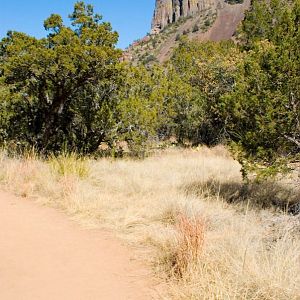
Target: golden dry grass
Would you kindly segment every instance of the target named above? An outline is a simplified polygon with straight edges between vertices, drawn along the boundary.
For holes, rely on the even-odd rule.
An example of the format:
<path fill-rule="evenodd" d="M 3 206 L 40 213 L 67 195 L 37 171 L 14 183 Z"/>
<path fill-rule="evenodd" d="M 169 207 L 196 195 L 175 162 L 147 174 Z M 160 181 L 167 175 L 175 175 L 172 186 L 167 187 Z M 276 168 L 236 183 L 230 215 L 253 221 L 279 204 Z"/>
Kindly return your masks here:
<path fill-rule="evenodd" d="M 53 158 L 46 161 L 37 159 L 34 155 L 21 159 L 8 158 L 4 151 L 0 155 L 0 182 L 3 187 L 25 197 L 33 198 L 41 203 L 59 208 L 86 226 L 109 228 L 137 248 L 137 255 L 150 262 L 155 272 L 168 286 L 166 298 L 172 299 L 300 299 L 300 219 L 269 210 L 252 209 L 249 202 L 229 204 L 221 193 L 223 184 L 233 183 L 240 184 L 239 164 L 232 160 L 224 148 L 218 147 L 213 149 L 202 148 L 193 150 L 168 150 L 154 155 L 144 160 L 118 160 L 102 159 L 98 160 L 78 159 L 74 156 Z M 210 193 L 206 183 L 212 180 L 219 182 L 219 192 Z"/>

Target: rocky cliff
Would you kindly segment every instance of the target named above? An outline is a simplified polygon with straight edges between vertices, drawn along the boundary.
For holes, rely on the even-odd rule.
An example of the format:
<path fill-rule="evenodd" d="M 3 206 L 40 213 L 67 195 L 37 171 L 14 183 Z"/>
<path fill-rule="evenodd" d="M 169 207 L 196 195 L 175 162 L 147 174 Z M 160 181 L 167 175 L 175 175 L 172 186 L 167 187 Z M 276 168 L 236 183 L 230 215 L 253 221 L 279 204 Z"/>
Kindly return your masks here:
<path fill-rule="evenodd" d="M 152 24 L 152 33 L 159 33 L 163 29 L 169 24 L 177 22 L 181 18 L 189 17 L 197 14 L 208 9 L 214 8 L 217 4 L 217 0 L 156 0 L 156 4 Z"/>
<path fill-rule="evenodd" d="M 152 33 L 141 39 L 135 42 L 124 51 L 123 60 L 132 62 L 134 64 L 141 63 L 147 65 L 157 62 L 162 63 L 168 60 L 171 56 L 175 48 L 179 45 L 180 41 L 183 36 L 191 40 L 204 41 L 219 41 L 233 39 L 238 26 L 244 17 L 244 12 L 249 6 L 251 0 L 233 0 L 236 2 L 243 2 L 236 4 L 229 4 L 230 0 L 156 0 L 156 6 L 154 16 L 152 23 Z"/>

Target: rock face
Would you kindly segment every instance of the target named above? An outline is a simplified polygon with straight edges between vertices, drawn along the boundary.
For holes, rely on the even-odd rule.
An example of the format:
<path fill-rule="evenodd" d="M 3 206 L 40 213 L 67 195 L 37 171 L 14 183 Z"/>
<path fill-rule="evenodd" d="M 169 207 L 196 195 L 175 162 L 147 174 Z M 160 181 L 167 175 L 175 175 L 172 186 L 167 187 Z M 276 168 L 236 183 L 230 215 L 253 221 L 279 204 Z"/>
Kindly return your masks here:
<path fill-rule="evenodd" d="M 163 63 L 170 59 L 174 50 L 180 43 L 182 35 L 189 40 L 204 41 L 218 41 L 229 40 L 233 38 L 237 28 L 244 17 L 244 13 L 250 6 L 251 0 L 242 0 L 242 3 L 236 4 L 229 4 L 230 0 L 156 0 L 156 5 L 154 15 L 152 22 L 152 29 L 151 34 L 135 42 L 127 48 L 123 55 L 123 60 L 136 64 L 150 65 L 157 62 Z"/>
<path fill-rule="evenodd" d="M 152 24 L 152 34 L 158 33 L 168 25 L 168 24 L 173 23 L 179 20 L 179 18 L 192 16 L 200 12 L 216 6 L 216 0 L 156 0 L 156 4 Z"/>

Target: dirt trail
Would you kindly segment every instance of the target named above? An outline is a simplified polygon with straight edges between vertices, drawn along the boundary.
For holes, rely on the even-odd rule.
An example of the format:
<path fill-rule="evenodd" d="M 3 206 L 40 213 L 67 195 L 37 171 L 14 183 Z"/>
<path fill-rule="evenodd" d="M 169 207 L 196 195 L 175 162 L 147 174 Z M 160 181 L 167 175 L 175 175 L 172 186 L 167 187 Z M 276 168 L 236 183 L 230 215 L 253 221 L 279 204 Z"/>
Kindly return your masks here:
<path fill-rule="evenodd" d="M 116 300 L 131 299 L 151 299 L 156 298 L 155 292 L 147 270 L 131 259 L 132 253 L 107 232 L 83 229 L 78 225 L 69 220 L 62 214 L 53 209 L 42 207 L 28 200 L 14 197 L 6 193 L 0 192 L 0 300 L 43 300 L 47 299 L 80 300 L 112 299 Z"/>

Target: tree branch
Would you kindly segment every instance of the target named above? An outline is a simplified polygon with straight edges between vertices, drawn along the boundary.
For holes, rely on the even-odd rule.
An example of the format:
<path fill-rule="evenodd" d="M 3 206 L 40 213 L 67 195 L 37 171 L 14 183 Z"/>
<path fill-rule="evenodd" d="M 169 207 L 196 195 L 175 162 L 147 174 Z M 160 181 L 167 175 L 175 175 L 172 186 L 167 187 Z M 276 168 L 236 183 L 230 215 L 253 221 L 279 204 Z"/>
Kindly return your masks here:
<path fill-rule="evenodd" d="M 284 135 L 284 137 L 298 146 L 299 149 L 300 147 L 300 140 L 299 142 L 296 138 L 290 137 L 286 135 Z"/>

